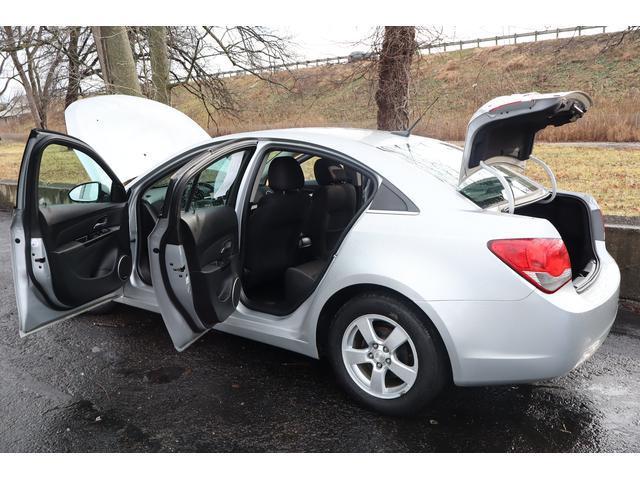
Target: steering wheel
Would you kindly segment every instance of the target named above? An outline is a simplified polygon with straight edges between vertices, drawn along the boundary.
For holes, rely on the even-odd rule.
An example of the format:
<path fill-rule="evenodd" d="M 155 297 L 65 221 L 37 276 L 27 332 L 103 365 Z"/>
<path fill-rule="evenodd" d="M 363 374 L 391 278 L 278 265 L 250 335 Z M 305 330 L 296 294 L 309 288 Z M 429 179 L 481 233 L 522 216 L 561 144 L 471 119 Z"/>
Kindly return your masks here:
<path fill-rule="evenodd" d="M 215 189 L 214 188 L 213 186 L 207 183 L 202 182 L 198 182 L 197 186 L 199 187 L 197 188 L 203 187 L 204 190 L 208 190 L 207 191 L 208 194 L 213 193 Z"/>
<path fill-rule="evenodd" d="M 198 182 L 196 186 L 197 187 L 193 194 L 193 200 L 197 201 L 204 200 L 206 196 L 214 192 L 214 188 L 209 184 L 202 182 Z"/>

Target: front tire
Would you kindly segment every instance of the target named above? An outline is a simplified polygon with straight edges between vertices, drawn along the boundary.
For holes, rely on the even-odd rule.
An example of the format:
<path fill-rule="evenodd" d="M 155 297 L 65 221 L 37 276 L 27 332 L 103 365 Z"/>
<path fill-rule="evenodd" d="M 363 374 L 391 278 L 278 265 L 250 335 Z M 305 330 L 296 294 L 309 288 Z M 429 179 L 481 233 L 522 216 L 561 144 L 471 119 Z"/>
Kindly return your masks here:
<path fill-rule="evenodd" d="M 391 295 L 380 293 L 367 293 L 353 298 L 343 305 L 336 314 L 331 324 L 328 339 L 328 350 L 329 358 L 338 381 L 348 394 L 367 407 L 386 415 L 413 415 L 424 409 L 434 397 L 440 393 L 448 379 L 448 360 L 433 325 L 408 303 Z"/>

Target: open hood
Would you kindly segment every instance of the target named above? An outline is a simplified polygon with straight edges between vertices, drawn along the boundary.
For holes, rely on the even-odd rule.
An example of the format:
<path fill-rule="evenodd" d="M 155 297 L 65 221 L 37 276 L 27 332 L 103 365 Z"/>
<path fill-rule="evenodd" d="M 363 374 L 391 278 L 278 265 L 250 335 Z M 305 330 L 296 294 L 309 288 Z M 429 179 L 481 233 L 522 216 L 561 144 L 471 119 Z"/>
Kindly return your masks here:
<path fill-rule="evenodd" d="M 532 152 L 536 133 L 550 125 L 558 126 L 575 121 L 583 116 L 592 104 L 590 97 L 582 91 L 540 94 L 536 92 L 498 97 L 490 101 L 477 110 L 469 122 L 465 142 L 459 181 L 461 183 L 481 167 L 480 162 L 496 157 L 502 157 L 501 161 L 517 164 L 528 159 Z"/>
<path fill-rule="evenodd" d="M 65 121 L 68 134 L 78 138 L 92 147 L 105 161 L 122 182 L 129 180 L 193 146 L 212 138 L 198 124 L 180 111 L 158 102 L 140 97 L 121 95 L 104 95 L 80 100 L 71 104 L 65 111 Z"/>

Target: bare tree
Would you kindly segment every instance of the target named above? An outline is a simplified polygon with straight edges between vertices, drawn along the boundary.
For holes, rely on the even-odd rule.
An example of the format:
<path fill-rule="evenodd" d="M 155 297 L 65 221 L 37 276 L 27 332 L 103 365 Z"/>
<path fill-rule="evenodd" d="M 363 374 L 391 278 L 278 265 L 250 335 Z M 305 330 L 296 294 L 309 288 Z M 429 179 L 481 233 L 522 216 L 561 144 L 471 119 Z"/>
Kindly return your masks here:
<path fill-rule="evenodd" d="M 12 62 L 10 54 L 0 49 L 0 117 L 12 116 L 21 113 L 25 110 L 23 101 L 25 97 L 21 94 L 11 90 L 12 83 L 17 80 L 17 74 L 14 68 L 12 68 Z"/>
<path fill-rule="evenodd" d="M 10 69 L 11 56 L 9 52 L 7 52 L 0 48 L 0 99 L 6 93 L 11 85 L 11 82 L 16 79 L 16 74 L 14 69 Z"/>
<path fill-rule="evenodd" d="M 417 48 L 416 39 L 416 29 L 412 26 L 386 26 L 384 32 L 384 38 L 379 60 L 378 87 L 375 98 L 378 109 L 377 114 L 377 128 L 383 130 L 403 130 L 409 127 L 409 91 L 410 75 L 413 58 Z"/>
<path fill-rule="evenodd" d="M 126 27 L 122 26 L 101 26 L 92 28 L 96 44 L 104 82 L 108 92 L 131 95 L 141 96 L 142 94 L 135 61 Z"/>
<path fill-rule="evenodd" d="M 281 65 L 291 59 L 289 48 L 288 39 L 265 27 L 253 26 L 220 27 L 203 26 L 209 38 L 214 41 L 213 50 L 215 55 L 224 57 L 235 67 L 266 81 L 273 83 L 273 79 L 266 77 L 273 72 L 274 67 Z"/>
<path fill-rule="evenodd" d="M 351 45 L 355 49 L 361 49 L 363 45 L 369 45 L 369 50 L 349 61 L 346 68 L 340 65 L 328 66 L 321 71 L 324 72 L 329 68 L 333 69 L 324 87 L 315 88 L 315 96 L 327 95 L 327 89 L 338 89 L 348 85 L 361 84 L 368 85 L 368 100 L 372 108 L 376 108 L 378 128 L 389 130 L 403 130 L 418 118 L 423 119 L 421 125 L 428 121 L 428 113 L 439 99 L 446 97 L 446 92 L 440 90 L 420 91 L 410 82 L 411 76 L 416 74 L 423 67 L 418 60 L 420 49 L 441 41 L 443 37 L 442 27 L 432 26 L 417 26 L 413 27 L 375 27 L 364 37 Z M 386 34 L 388 28 L 406 28 L 415 30 L 412 42 L 410 37 L 406 42 L 414 44 L 414 50 L 397 55 L 389 53 L 390 41 Z M 402 65 L 402 61 L 406 62 L 399 72 L 401 78 L 394 78 L 394 66 Z M 390 117 L 386 116 L 385 111 L 391 111 Z"/>
<path fill-rule="evenodd" d="M 63 58 L 62 51 L 51 47 L 49 30 L 45 27 L 14 27 L 4 26 L 0 38 L 1 50 L 7 53 L 11 59 L 16 73 L 14 78 L 22 85 L 36 128 L 46 128 L 47 124 L 48 111 L 59 83 L 60 64 Z"/>
<path fill-rule="evenodd" d="M 273 75 L 274 66 L 290 60 L 288 39 L 264 27 L 239 26 L 229 27 L 197 26 L 175 27 L 126 27 L 138 78 L 144 95 L 169 104 L 172 88 L 181 87 L 199 101 L 207 114 L 208 122 L 215 123 L 217 115 L 237 116 L 237 104 L 226 82 L 215 72 L 223 62 L 245 71 L 271 84 L 286 88 L 287 86 L 277 81 Z M 98 56 L 105 56 L 104 52 L 98 47 Z M 112 65 L 106 65 L 108 71 Z"/>
<path fill-rule="evenodd" d="M 206 26 L 202 27 L 168 27 L 168 50 L 172 66 L 171 71 L 174 86 L 180 86 L 198 99 L 206 111 L 209 122 L 215 123 L 216 113 L 232 116 L 236 116 L 237 106 L 233 94 L 229 89 L 223 78 L 214 72 L 215 64 L 223 61 L 279 88 L 289 88 L 274 76 L 275 66 L 285 63 L 291 59 L 289 39 L 267 28 L 247 26 L 221 27 Z"/>
<path fill-rule="evenodd" d="M 61 51 L 64 57 L 61 66 L 66 90 L 65 95 L 65 108 L 78 99 L 83 90 L 83 81 L 95 75 L 101 76 L 96 48 L 90 26 L 70 26 L 68 27 L 46 27 L 49 34 L 48 43 L 53 49 Z"/>
<path fill-rule="evenodd" d="M 99 73 L 99 64 L 96 52 L 96 47 L 90 27 L 71 26 L 67 28 L 68 31 L 66 49 L 64 43 L 60 43 L 67 58 L 67 79 L 65 99 L 65 108 L 78 99 L 82 91 L 82 81 L 98 73 Z"/>
<path fill-rule="evenodd" d="M 79 75 L 80 63 L 78 56 L 78 47 L 80 28 L 78 27 L 71 27 L 69 31 L 69 37 L 67 47 L 68 70 L 67 83 L 67 89 L 65 97 L 65 107 L 69 106 L 73 102 L 78 99 L 80 87 L 80 79 Z"/>
<path fill-rule="evenodd" d="M 288 39 L 267 28 L 250 26 L 216 27 L 211 26 L 195 27 L 4 27 L 0 33 L 0 94 L 5 93 L 13 81 L 22 85 L 36 126 L 46 127 L 47 110 L 55 94 L 64 92 L 65 107 L 91 89 L 103 89 L 108 93 L 145 95 L 168 104 L 171 97 L 171 89 L 179 86 L 198 99 L 206 112 L 209 121 L 214 123 L 218 115 L 236 116 L 238 108 L 232 92 L 223 78 L 215 72 L 225 64 L 247 72 L 279 88 L 291 88 L 287 83 L 295 83 L 295 79 L 274 75 L 275 67 L 290 60 Z M 104 87 L 94 79 L 102 78 Z"/>
<path fill-rule="evenodd" d="M 170 86 L 170 61 L 168 52 L 167 35 L 167 29 L 163 26 L 151 26 L 147 28 L 148 34 L 149 52 L 152 75 L 152 83 L 153 87 L 152 98 L 169 106 L 171 97 Z"/>

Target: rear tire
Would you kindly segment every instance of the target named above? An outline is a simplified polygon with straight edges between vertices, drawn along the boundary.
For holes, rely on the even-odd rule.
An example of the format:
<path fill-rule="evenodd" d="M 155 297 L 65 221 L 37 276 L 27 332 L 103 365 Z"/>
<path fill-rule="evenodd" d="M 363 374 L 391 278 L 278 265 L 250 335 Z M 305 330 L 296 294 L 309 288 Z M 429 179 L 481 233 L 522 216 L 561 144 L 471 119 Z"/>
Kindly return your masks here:
<path fill-rule="evenodd" d="M 352 298 L 339 309 L 330 325 L 327 349 L 330 361 L 338 381 L 348 394 L 365 406 L 382 414 L 402 416 L 416 414 L 426 407 L 443 389 L 449 378 L 449 362 L 440 339 L 432 324 L 409 303 L 386 293 L 368 293 Z"/>

